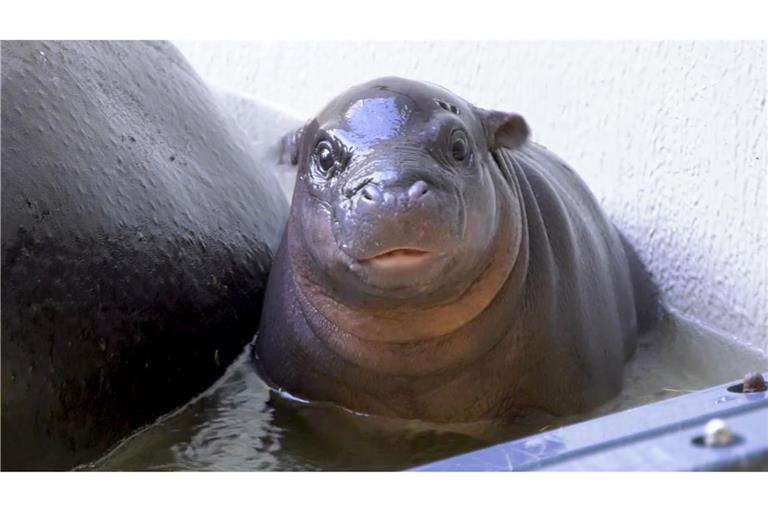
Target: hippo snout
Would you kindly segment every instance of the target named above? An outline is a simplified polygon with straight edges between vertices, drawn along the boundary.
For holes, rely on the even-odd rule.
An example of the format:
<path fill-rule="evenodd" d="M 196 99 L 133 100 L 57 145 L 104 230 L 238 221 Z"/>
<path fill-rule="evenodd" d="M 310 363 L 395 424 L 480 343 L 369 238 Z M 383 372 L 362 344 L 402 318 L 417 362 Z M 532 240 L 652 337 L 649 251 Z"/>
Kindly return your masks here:
<path fill-rule="evenodd" d="M 384 187 L 377 183 L 373 182 L 368 183 L 358 191 L 356 205 L 357 212 L 363 214 L 369 213 L 378 214 L 394 213 L 398 210 L 407 210 L 424 202 L 429 192 L 429 186 L 425 181 L 419 180 L 409 186 Z M 378 211 L 383 209 L 387 211 Z"/>
<path fill-rule="evenodd" d="M 353 259 L 360 261 L 369 259 L 388 252 L 401 250 L 440 253 L 446 252 L 449 241 L 456 237 L 456 215 L 452 215 L 457 209 L 454 198 L 426 180 L 418 178 L 410 181 L 387 182 L 382 180 L 370 180 L 355 190 L 351 197 L 337 206 L 334 234 L 340 248 Z"/>

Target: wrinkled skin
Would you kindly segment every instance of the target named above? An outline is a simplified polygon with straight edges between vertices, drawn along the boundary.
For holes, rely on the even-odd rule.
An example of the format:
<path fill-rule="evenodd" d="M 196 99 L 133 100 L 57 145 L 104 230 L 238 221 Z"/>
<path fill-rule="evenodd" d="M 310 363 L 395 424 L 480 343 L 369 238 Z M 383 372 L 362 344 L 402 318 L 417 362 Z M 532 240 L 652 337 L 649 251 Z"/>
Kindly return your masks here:
<path fill-rule="evenodd" d="M 579 177 L 551 153 L 527 140 L 529 130 L 522 116 L 479 109 L 440 87 L 396 78 L 385 78 L 362 84 L 343 93 L 285 143 L 299 170 L 289 222 L 267 287 L 260 333 L 254 345 L 254 360 L 261 374 L 274 386 L 309 399 L 331 401 L 357 411 L 439 422 L 457 422 L 517 416 L 533 410 L 565 415 L 589 409 L 615 395 L 621 388 L 623 363 L 635 350 L 637 331 L 636 304 L 629 261 L 620 237 Z"/>

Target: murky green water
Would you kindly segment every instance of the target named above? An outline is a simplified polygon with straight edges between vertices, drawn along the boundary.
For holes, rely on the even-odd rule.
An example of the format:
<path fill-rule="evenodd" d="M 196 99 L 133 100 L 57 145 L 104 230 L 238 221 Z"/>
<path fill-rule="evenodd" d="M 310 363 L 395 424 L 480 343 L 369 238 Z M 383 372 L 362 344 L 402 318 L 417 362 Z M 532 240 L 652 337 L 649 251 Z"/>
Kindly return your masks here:
<path fill-rule="evenodd" d="M 268 389 L 255 373 L 245 353 L 231 366 L 223 377 L 208 390 L 177 411 L 124 441 L 104 458 L 84 469 L 113 470 L 385 470 L 402 469 L 550 428 L 617 411 L 741 378 L 747 371 L 766 371 L 768 360 L 759 353 L 742 348 L 691 322 L 670 315 L 657 329 L 641 338 L 637 354 L 627 366 L 624 390 L 619 397 L 584 416 L 548 420 L 534 424 L 479 423 L 445 426 L 359 415 L 328 404 L 306 404 L 284 397 Z"/>

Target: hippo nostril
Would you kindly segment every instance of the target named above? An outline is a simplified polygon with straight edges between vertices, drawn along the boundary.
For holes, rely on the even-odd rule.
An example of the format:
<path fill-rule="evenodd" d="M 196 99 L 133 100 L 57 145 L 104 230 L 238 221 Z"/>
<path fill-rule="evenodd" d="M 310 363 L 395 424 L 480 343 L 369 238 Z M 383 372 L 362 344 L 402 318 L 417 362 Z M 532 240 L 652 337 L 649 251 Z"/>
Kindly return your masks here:
<path fill-rule="evenodd" d="M 416 182 L 409 188 L 408 192 L 408 196 L 411 201 L 415 201 L 419 199 L 425 195 L 428 191 L 428 185 L 423 181 L 421 180 Z"/>

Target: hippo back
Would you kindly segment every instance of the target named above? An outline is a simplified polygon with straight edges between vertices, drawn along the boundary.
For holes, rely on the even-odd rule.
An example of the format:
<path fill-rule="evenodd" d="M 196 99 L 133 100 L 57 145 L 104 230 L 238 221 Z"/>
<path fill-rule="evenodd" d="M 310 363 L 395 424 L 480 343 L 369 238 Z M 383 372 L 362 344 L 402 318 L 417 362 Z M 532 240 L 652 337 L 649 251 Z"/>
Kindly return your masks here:
<path fill-rule="evenodd" d="M 158 42 L 2 42 L 2 469 L 59 469 L 90 461 L 123 436 L 177 407 L 212 383 L 256 331 L 265 279 L 287 214 L 287 204 L 274 177 L 254 160 L 248 142 L 219 108 L 205 85 L 173 46 Z"/>
<path fill-rule="evenodd" d="M 563 386 L 572 386 L 582 379 L 589 396 L 584 396 L 582 406 L 573 398 L 563 411 L 584 409 L 608 399 L 620 390 L 624 361 L 634 353 L 637 337 L 637 318 L 633 283 L 627 256 L 619 233 L 608 219 L 591 192 L 576 172 L 555 155 L 540 145 L 529 143 L 515 151 L 501 150 L 494 153 L 501 168 L 518 182 L 527 220 L 529 258 L 525 296 L 527 311 L 518 314 L 538 316 L 538 326 L 545 326 L 550 335 L 541 337 L 554 343 L 551 352 L 569 363 L 564 373 L 572 372 L 573 380 L 564 379 Z M 557 392 L 550 391 L 547 401 Z"/>

